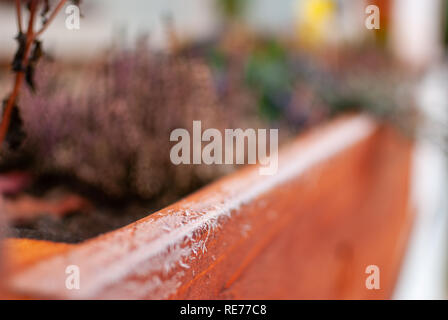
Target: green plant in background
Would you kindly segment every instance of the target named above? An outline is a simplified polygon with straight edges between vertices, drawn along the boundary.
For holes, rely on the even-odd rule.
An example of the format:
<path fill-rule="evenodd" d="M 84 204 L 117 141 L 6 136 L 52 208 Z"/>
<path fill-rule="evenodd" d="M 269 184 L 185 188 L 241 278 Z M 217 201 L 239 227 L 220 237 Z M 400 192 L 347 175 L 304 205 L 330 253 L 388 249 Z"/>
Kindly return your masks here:
<path fill-rule="evenodd" d="M 288 105 L 292 91 L 293 74 L 288 65 L 287 49 L 274 40 L 269 40 L 263 43 L 251 53 L 248 59 L 245 70 L 245 79 L 246 83 L 251 89 L 255 91 L 258 97 L 259 110 L 261 115 L 270 120 L 274 120 L 280 117 L 284 108 Z"/>
<path fill-rule="evenodd" d="M 233 19 L 241 17 L 244 13 L 248 2 L 250 2 L 247 0 L 217 0 L 217 6 L 219 11 L 225 18 L 230 20 Z"/>
<path fill-rule="evenodd" d="M 215 71 L 220 71 L 225 70 L 228 66 L 228 58 L 224 52 L 215 47 L 213 48 L 212 48 L 208 54 L 207 58 L 209 66 Z"/>
<path fill-rule="evenodd" d="M 317 88 L 319 95 L 328 106 L 329 110 L 332 115 L 353 111 L 366 111 L 380 117 L 386 117 L 396 109 L 397 103 L 394 98 L 394 93 L 392 89 L 376 80 L 369 79 L 361 76 L 358 76 L 343 82 L 343 86 L 334 86 L 330 87 L 325 85 Z"/>
<path fill-rule="evenodd" d="M 229 79 L 228 78 L 229 62 L 229 58 L 226 53 L 214 46 L 206 55 L 207 64 L 211 68 L 215 87 L 218 95 L 221 96 L 225 94 Z"/>

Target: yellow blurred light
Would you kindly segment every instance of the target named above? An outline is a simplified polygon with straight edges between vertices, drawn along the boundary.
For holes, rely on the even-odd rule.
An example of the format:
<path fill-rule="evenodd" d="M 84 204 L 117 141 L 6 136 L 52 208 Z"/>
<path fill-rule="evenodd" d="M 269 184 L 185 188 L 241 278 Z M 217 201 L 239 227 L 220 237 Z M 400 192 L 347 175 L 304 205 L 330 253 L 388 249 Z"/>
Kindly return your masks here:
<path fill-rule="evenodd" d="M 336 8 L 336 3 L 332 0 L 297 0 L 297 22 L 296 24 L 299 41 L 305 45 L 314 46 L 321 44 L 326 41 L 330 27 L 331 22 L 335 16 Z"/>

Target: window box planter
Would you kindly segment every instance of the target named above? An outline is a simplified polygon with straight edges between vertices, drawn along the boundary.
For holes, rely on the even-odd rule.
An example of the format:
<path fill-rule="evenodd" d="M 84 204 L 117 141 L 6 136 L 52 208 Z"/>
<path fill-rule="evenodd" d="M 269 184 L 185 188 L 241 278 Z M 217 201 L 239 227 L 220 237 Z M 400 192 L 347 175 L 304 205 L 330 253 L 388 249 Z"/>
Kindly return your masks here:
<path fill-rule="evenodd" d="M 300 136 L 296 141 L 280 150 L 278 174 L 271 176 L 260 176 L 256 167 L 247 167 L 206 187 L 178 202 L 125 227 L 76 245 L 17 239 L 4 240 L 3 297 L 10 298 L 104 299 L 115 298 L 162 299 L 281 299 L 346 298 L 367 299 L 390 298 L 395 285 L 413 216 L 409 201 L 410 166 L 412 143 L 391 127 L 381 125 L 363 114 L 340 118 Z M 366 268 L 371 264 L 380 268 L 380 290 L 366 289 Z M 66 289 L 66 268 L 72 264 L 80 269 L 80 289 Z"/>

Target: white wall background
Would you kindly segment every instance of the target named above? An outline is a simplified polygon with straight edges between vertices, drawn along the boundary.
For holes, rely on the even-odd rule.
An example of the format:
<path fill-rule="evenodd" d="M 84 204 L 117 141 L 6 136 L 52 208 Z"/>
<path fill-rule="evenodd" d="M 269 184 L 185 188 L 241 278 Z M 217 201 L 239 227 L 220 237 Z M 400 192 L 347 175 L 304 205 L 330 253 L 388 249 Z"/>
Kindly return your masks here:
<path fill-rule="evenodd" d="M 124 31 L 127 39 L 132 42 L 139 33 L 149 33 L 152 45 L 156 48 L 163 48 L 166 44 L 166 29 L 162 18 L 169 14 L 173 19 L 176 30 L 181 38 L 204 38 L 213 34 L 219 26 L 219 18 L 214 6 L 215 0 L 85 0 L 81 8 L 85 8 L 86 13 L 81 20 L 81 30 L 71 31 L 65 28 L 65 14 L 60 14 L 43 36 L 45 40 L 45 46 L 55 54 L 67 58 L 75 58 L 79 55 L 84 59 L 94 55 L 99 50 L 109 46 L 117 36 L 121 36 Z M 262 31 L 289 33 L 294 32 L 294 8 L 297 0 L 249 0 L 251 4 L 247 17 L 250 25 Z M 0 57 L 10 57 L 14 52 L 16 45 L 13 39 L 17 32 L 16 27 L 15 14 L 13 7 L 0 4 Z"/>

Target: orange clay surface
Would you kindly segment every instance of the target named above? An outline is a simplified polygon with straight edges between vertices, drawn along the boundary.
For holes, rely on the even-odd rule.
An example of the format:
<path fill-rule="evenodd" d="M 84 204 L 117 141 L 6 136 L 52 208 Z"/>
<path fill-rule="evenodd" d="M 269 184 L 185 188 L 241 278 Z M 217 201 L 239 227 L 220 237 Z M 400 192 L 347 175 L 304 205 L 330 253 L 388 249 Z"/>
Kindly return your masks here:
<path fill-rule="evenodd" d="M 257 167 L 249 167 L 216 182 L 175 204 L 128 226 L 77 245 L 71 245 L 31 240 L 9 239 L 3 243 L 4 269 L 2 278 L 5 298 L 85 298 L 89 299 L 126 298 L 159 299 L 329 299 L 379 299 L 391 297 L 399 271 L 413 217 L 409 204 L 410 164 L 412 144 L 395 130 L 357 116 L 337 120 L 303 135 L 280 152 L 280 168 L 294 168 L 279 172 L 279 176 L 259 176 Z M 367 123 L 370 128 L 361 138 L 323 158 L 307 160 L 302 157 L 313 154 L 313 147 L 339 127 L 351 121 Z M 80 268 L 81 290 L 65 289 L 65 267 L 76 264 Z M 367 290 L 365 284 L 367 266 L 373 264 L 380 268 L 380 290 Z M 299 170 L 294 166 L 302 161 L 305 165 Z M 357 134 L 358 128 L 349 137 Z"/>

